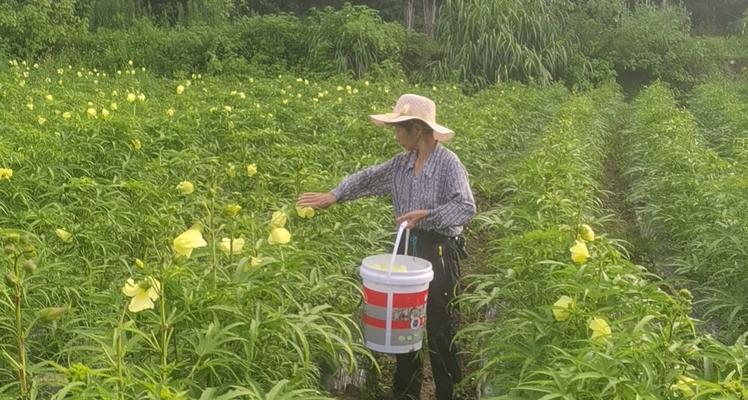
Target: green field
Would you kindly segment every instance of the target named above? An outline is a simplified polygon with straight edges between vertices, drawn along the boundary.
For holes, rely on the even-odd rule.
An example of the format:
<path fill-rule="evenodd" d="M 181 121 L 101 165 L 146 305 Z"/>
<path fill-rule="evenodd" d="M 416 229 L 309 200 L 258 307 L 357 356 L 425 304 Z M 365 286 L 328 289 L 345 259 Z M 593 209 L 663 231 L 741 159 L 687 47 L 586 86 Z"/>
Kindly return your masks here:
<path fill-rule="evenodd" d="M 392 363 L 362 347 L 358 316 L 361 298 L 357 265 L 364 256 L 388 251 L 396 229 L 387 200 L 369 199 L 309 214 L 294 207 L 300 192 L 328 190 L 354 170 L 383 161 L 400 151 L 389 132 L 370 126 L 366 114 L 387 111 L 400 93 L 415 92 L 434 98 L 440 119 L 458 133 L 448 145 L 466 164 L 480 207 L 468 235 L 474 253 L 463 272 L 465 293 L 457 299 L 465 313 L 460 335 L 469 374 L 463 389 L 474 397 L 510 399 L 609 399 L 746 398 L 746 283 L 746 169 L 738 161 L 744 153 L 728 143 L 745 139 L 743 114 L 725 111 L 724 101 L 737 108 L 748 106 L 747 85 L 741 84 L 725 101 L 709 86 L 697 88 L 686 110 L 677 105 L 668 87 L 656 83 L 627 104 L 616 85 L 574 94 L 560 86 L 499 85 L 468 96 L 452 85 L 420 87 L 399 81 L 317 80 L 292 75 L 245 79 L 193 76 L 182 79 L 158 78 L 135 63 L 112 72 L 53 64 L 31 65 L 13 61 L 0 66 L 0 113 L 3 123 L 0 145 L 0 224 L 4 249 L 0 262 L 5 281 L 0 287 L 0 390 L 7 398 L 228 399 L 333 398 L 343 392 L 330 381 L 357 374 L 362 366 L 370 378 Z M 627 234 L 616 228 L 623 211 L 609 200 L 612 179 L 624 181 L 624 205 L 635 217 Z M 387 389 L 385 378 L 359 392 L 360 398 L 377 398 Z M 591 226 L 597 237 L 586 242 L 576 237 L 582 223 Z M 174 241 L 197 222 L 203 228 L 188 241 Z M 729 134 L 729 139 L 713 140 L 716 126 Z M 590 256 L 572 259 L 581 242 Z"/>

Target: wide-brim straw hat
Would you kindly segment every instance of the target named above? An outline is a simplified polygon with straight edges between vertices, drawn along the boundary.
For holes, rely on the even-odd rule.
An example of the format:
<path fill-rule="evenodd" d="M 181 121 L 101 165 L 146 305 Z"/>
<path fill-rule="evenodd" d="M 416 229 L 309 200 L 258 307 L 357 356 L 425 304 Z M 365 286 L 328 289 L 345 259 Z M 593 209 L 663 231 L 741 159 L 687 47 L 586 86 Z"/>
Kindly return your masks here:
<path fill-rule="evenodd" d="M 413 94 L 403 94 L 397 101 L 392 113 L 370 115 L 369 118 L 376 126 L 383 126 L 414 119 L 421 120 L 430 126 L 434 132 L 434 138 L 438 141 L 445 142 L 449 140 L 454 136 L 454 132 L 446 127 L 436 123 L 436 106 L 433 101 L 425 97 Z"/>

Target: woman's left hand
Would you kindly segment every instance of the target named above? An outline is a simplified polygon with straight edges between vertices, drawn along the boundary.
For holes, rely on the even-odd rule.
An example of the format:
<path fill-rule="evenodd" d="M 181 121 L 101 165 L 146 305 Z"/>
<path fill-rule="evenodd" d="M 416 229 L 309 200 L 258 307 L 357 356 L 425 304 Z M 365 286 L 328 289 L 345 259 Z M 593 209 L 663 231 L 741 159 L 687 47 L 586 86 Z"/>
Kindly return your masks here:
<path fill-rule="evenodd" d="M 406 213 L 397 218 L 396 222 L 398 226 L 404 222 L 408 222 L 407 229 L 413 229 L 419 221 L 423 219 L 428 216 L 429 210 L 420 209 L 418 210 L 414 210 Z"/>

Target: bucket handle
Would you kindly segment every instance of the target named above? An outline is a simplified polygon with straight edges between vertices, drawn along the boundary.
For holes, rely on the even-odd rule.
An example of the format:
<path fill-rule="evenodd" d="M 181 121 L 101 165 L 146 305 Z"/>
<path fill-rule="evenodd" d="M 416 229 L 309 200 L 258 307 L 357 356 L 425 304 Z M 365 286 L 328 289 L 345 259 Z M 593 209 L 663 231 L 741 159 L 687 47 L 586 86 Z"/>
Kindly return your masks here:
<path fill-rule="evenodd" d="M 396 238 L 395 244 L 388 269 L 387 280 L 389 282 L 391 275 L 399 246 L 402 236 L 404 229 L 405 231 L 409 223 L 405 220 L 399 227 Z M 407 247 L 408 243 L 406 238 L 406 255 L 407 253 Z M 409 235 L 409 229 L 408 232 Z"/>

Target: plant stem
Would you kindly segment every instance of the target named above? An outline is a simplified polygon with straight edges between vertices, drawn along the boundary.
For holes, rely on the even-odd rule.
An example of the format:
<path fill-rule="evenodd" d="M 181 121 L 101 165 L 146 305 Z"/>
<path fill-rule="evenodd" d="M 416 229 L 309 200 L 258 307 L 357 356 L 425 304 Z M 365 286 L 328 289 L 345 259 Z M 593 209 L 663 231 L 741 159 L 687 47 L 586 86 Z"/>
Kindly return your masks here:
<path fill-rule="evenodd" d="M 115 341 L 117 360 L 117 366 L 118 380 L 117 384 L 118 390 L 118 399 L 123 400 L 124 398 L 124 380 L 123 376 L 124 362 L 123 360 L 124 356 L 124 351 L 122 341 L 122 337 L 123 333 L 121 329 L 124 322 L 124 318 L 126 314 L 127 308 L 127 302 L 125 302 L 119 321 L 117 328 L 115 330 Z"/>
<path fill-rule="evenodd" d="M 21 308 L 21 273 L 18 263 L 18 257 L 17 255 L 13 264 L 13 271 L 15 274 L 15 290 L 16 288 L 14 303 L 16 310 L 16 338 L 18 341 L 18 382 L 20 386 L 22 399 L 28 399 L 28 385 L 26 382 L 26 352 L 25 335 L 23 331 L 23 316 Z"/>
<path fill-rule="evenodd" d="M 14 301 L 15 309 L 15 318 L 16 332 L 18 347 L 18 357 L 19 365 L 18 370 L 20 390 L 21 399 L 28 399 L 28 392 L 26 372 L 25 338 L 25 334 L 22 323 L 22 308 L 21 303 L 22 295 L 21 278 L 19 269 L 18 256 L 16 256 L 14 263 L 14 269 L 16 281 L 15 284 L 15 297 Z"/>
<path fill-rule="evenodd" d="M 161 377 L 162 383 L 166 381 L 167 367 L 168 334 L 169 327 L 166 318 L 166 313 L 165 306 L 166 302 L 165 293 L 165 281 L 163 260 L 162 260 L 159 267 L 160 293 L 159 292 L 160 300 L 161 337 Z"/>
<path fill-rule="evenodd" d="M 215 193 L 211 193 L 211 199 L 209 213 L 210 244 L 211 248 L 212 264 L 212 270 L 214 290 L 217 289 L 217 258 L 215 242 L 214 212 L 215 210 Z"/>

